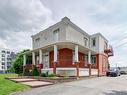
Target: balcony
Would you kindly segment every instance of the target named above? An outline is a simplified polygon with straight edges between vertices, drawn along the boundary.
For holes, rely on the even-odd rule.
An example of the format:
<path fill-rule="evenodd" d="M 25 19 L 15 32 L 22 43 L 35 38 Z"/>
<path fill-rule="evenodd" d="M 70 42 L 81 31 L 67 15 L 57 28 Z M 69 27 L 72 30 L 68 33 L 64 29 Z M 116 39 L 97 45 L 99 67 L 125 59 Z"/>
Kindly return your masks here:
<path fill-rule="evenodd" d="M 104 54 L 105 52 L 108 56 L 109 57 L 114 55 L 113 49 L 111 45 L 110 45 L 104 50 Z"/>

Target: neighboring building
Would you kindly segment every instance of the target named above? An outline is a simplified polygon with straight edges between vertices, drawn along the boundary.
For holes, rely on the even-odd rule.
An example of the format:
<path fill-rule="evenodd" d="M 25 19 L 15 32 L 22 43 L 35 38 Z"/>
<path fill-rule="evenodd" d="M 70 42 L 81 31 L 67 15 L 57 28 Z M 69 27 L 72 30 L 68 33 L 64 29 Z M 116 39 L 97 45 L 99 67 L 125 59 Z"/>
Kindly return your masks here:
<path fill-rule="evenodd" d="M 15 57 L 15 53 L 12 51 L 8 49 L 0 48 L 0 73 L 5 73 L 5 71 L 10 69 L 12 64 L 11 63 L 12 61 Z"/>
<path fill-rule="evenodd" d="M 24 56 L 24 65 L 26 65 L 26 56 L 28 53 L 32 53 L 32 64 L 34 65 L 39 64 L 43 64 L 43 67 L 41 71 L 44 72 L 49 71 L 47 72 L 53 73 L 55 66 L 56 68 L 56 73 L 60 75 L 65 75 L 74 76 L 78 73 L 80 75 L 79 76 L 96 75 L 105 75 L 107 70 L 108 70 L 108 58 L 109 56 L 113 56 L 113 52 L 111 47 L 109 45 L 107 40 L 102 34 L 98 33 L 91 35 L 90 35 L 73 23 L 71 22 L 69 18 L 65 17 L 61 19 L 61 21 L 50 27 L 32 36 L 32 42 L 33 50 L 30 52 L 26 52 Z M 77 66 L 79 71 L 77 72 Z M 88 69 L 91 68 L 93 69 Z"/>

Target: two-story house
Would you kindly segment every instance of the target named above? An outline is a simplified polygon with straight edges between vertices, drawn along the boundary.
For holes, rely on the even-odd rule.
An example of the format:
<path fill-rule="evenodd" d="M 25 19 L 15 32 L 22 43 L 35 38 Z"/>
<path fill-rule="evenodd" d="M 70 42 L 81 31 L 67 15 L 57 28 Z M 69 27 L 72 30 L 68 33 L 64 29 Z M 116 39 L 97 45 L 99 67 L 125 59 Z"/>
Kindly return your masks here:
<path fill-rule="evenodd" d="M 28 53 L 31 53 L 32 55 L 32 65 L 41 64 L 43 65 L 41 71 L 41 72 L 45 72 L 54 73 L 61 75 L 74 76 L 79 75 L 79 76 L 98 75 L 105 75 L 107 70 L 108 70 L 108 57 L 113 55 L 112 48 L 109 48 L 108 42 L 107 40 L 102 34 L 98 33 L 91 35 L 90 35 L 76 25 L 72 22 L 71 22 L 69 18 L 65 17 L 61 19 L 61 21 L 38 33 L 32 36 L 32 42 L 33 50 L 24 54 L 24 67 L 27 63 L 26 62 L 26 57 Z"/>

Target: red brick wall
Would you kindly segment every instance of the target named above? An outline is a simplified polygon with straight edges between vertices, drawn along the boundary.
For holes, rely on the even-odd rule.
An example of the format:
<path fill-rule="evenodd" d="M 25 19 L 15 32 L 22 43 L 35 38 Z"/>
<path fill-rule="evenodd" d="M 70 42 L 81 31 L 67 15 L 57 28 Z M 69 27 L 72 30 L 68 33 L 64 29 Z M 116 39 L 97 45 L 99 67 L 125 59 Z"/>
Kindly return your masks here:
<path fill-rule="evenodd" d="M 85 57 L 84 56 L 86 55 L 80 52 L 79 53 L 79 63 L 80 61 L 79 66 L 80 68 L 84 68 L 85 67 L 85 63 L 84 60 L 85 62 Z"/>
<path fill-rule="evenodd" d="M 106 75 L 106 71 L 108 70 L 108 57 L 102 54 L 98 54 L 96 55 L 97 59 L 97 66 L 99 75 Z"/>
<path fill-rule="evenodd" d="M 64 48 L 59 50 L 58 61 L 57 67 L 66 67 L 64 68 L 69 67 L 75 67 L 75 64 L 73 64 L 73 54 L 72 50 L 67 48 Z M 80 61 L 79 66 L 80 68 L 84 68 L 84 64 L 85 66 L 84 61 L 85 61 L 84 54 L 80 52 L 79 53 L 79 63 Z M 49 60 L 50 58 L 50 68 L 53 68 L 53 65 L 54 53 L 55 52 L 51 51 L 49 56 L 50 56 Z"/>

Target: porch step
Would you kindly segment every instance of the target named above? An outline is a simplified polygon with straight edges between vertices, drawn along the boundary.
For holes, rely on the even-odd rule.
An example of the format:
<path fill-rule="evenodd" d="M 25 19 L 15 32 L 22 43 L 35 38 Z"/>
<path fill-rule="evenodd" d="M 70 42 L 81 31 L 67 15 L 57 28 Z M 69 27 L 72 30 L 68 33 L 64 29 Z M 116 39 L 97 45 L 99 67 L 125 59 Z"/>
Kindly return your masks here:
<path fill-rule="evenodd" d="M 29 86 L 33 88 L 46 86 L 54 84 L 50 82 L 37 81 L 31 81 L 33 82 L 21 82 L 21 83 Z"/>
<path fill-rule="evenodd" d="M 23 82 L 28 82 L 37 81 L 37 79 L 25 78 L 17 78 L 13 79 L 13 78 L 9 80 L 11 80 L 18 83 Z"/>
<path fill-rule="evenodd" d="M 15 82 L 18 83 L 24 84 L 29 86 L 33 88 L 46 86 L 54 84 L 50 82 L 46 82 L 35 79 L 29 78 L 5 78 L 7 79 Z"/>

